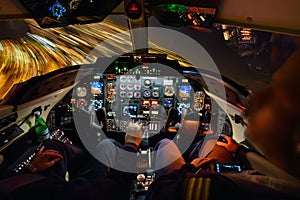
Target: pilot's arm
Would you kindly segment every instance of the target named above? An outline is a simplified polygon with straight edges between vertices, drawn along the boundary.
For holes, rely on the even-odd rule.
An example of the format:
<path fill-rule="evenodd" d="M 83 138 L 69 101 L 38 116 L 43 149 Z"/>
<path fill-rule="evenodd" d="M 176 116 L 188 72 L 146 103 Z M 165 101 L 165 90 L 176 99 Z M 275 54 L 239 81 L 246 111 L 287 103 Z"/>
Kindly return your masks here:
<path fill-rule="evenodd" d="M 29 171 L 33 172 L 37 172 L 42 171 L 54 165 L 60 161 L 63 157 L 58 151 L 49 149 L 44 151 L 45 147 L 43 145 L 38 151 L 31 161 L 26 167 Z"/>
<path fill-rule="evenodd" d="M 130 147 L 136 150 L 138 150 L 139 147 L 142 141 L 143 132 L 142 131 L 142 124 L 134 123 L 130 122 L 128 126 L 127 131 L 125 137 L 125 145 L 126 147 Z"/>

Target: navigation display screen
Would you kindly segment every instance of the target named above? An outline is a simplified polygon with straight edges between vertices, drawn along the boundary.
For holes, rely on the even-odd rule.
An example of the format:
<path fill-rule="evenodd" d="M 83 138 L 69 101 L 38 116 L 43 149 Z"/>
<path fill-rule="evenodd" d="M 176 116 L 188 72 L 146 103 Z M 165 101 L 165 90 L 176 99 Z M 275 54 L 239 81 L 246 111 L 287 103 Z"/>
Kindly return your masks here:
<path fill-rule="evenodd" d="M 124 116 L 130 116 L 128 117 L 133 116 L 137 116 L 138 112 L 138 108 L 137 105 L 123 105 L 122 110 L 123 117 Z"/>
<path fill-rule="evenodd" d="M 102 108 L 103 106 L 103 100 L 99 100 L 95 99 L 96 100 L 89 100 L 91 101 L 91 105 L 92 105 L 95 111 L 96 111 Z"/>
<path fill-rule="evenodd" d="M 179 93 L 179 97 L 182 98 L 186 98 L 190 97 L 191 87 L 190 85 L 179 85 L 178 87 Z"/>

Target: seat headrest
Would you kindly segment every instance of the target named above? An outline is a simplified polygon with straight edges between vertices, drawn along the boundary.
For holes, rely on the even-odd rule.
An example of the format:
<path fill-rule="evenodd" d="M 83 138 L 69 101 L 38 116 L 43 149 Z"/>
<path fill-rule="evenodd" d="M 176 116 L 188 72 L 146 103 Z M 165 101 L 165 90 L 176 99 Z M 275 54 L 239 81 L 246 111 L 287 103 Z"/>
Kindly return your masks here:
<path fill-rule="evenodd" d="M 199 116 L 198 112 L 189 112 L 191 113 L 187 113 L 182 121 L 182 130 L 181 130 L 183 134 L 192 135 L 193 135 L 197 134 L 200 130 L 200 124 L 201 126 L 200 118 L 200 114 Z"/>
<path fill-rule="evenodd" d="M 182 134 L 191 135 L 196 135 L 200 127 L 200 121 L 188 120 L 184 119 L 186 120 L 183 120 L 182 128 L 181 130 Z"/>

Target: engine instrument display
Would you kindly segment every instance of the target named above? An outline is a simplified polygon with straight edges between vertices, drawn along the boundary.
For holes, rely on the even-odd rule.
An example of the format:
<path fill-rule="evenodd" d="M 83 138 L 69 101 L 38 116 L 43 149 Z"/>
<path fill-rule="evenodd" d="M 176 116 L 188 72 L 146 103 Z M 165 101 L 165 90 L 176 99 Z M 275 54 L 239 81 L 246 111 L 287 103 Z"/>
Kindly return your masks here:
<path fill-rule="evenodd" d="M 205 95 L 203 91 L 197 91 L 195 92 L 194 103 L 194 110 L 199 111 L 203 109 L 204 108 L 205 100 Z"/>

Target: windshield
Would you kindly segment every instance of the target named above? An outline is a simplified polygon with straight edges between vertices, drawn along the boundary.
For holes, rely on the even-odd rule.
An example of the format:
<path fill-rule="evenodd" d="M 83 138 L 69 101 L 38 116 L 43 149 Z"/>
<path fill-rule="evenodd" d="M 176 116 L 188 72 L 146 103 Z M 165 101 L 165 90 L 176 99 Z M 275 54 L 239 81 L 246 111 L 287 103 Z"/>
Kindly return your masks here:
<path fill-rule="evenodd" d="M 1 63 L 0 86 L 0 99 L 3 99 L 14 85 L 25 81 L 33 77 L 42 75 L 58 69 L 81 64 L 95 63 L 98 58 L 112 56 L 125 49 L 132 49 L 132 45 L 129 34 L 123 36 L 126 38 L 114 38 L 106 48 L 98 49 L 96 45 L 112 36 L 127 30 L 126 17 L 122 15 L 111 15 L 103 21 L 99 23 L 42 29 L 33 19 L 25 19 L 28 30 L 24 35 L 14 39 L 2 39 L 0 42 L 1 47 L 0 56 Z M 187 35 L 201 44 L 213 59 L 222 75 L 252 90 L 260 88 L 268 83 L 271 75 L 294 49 L 288 35 L 284 35 L 247 28 L 218 24 L 214 24 L 210 32 L 201 32 L 184 27 L 184 28 L 171 27 L 162 25 L 154 17 L 150 17 L 148 21 L 148 26 L 165 27 L 169 29 L 173 29 Z M 180 65 L 184 67 L 193 67 L 189 61 L 160 45 L 149 41 L 149 53 L 163 53 L 167 54 L 168 58 L 178 60 Z M 281 53 L 280 59 L 276 59 L 276 53 Z M 241 76 L 241 74 L 247 74 L 247 76 Z"/>

